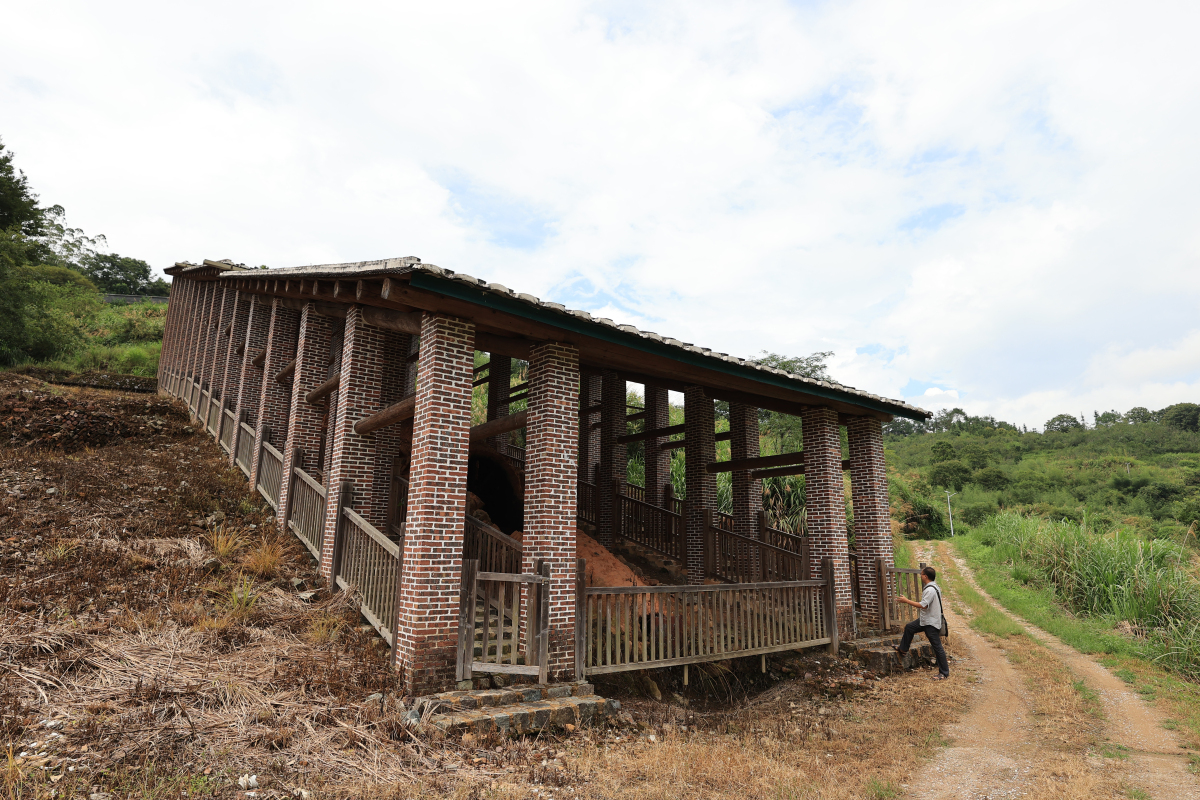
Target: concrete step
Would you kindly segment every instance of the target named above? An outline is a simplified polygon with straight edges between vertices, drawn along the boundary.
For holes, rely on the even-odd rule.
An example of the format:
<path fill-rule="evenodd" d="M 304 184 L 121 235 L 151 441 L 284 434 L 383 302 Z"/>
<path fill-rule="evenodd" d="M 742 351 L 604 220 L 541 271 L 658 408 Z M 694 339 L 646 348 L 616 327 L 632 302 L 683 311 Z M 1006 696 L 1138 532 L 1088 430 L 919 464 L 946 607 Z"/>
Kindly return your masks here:
<path fill-rule="evenodd" d="M 590 683 L 573 683 L 542 686 L 523 685 L 505 689 L 446 692 L 417 700 L 412 711 L 408 712 L 409 721 L 415 724 L 427 724 L 449 734 L 476 733 L 524 734 L 571 725 L 577 727 L 600 722 L 620 709 L 619 702 L 596 696 Z"/>
<path fill-rule="evenodd" d="M 914 640 L 908 652 L 902 656 L 893 649 L 900 641 L 899 634 L 844 641 L 840 643 L 841 654 L 857 660 L 870 670 L 881 675 L 916 669 L 932 662 L 934 658 L 933 649 L 927 641 Z"/>

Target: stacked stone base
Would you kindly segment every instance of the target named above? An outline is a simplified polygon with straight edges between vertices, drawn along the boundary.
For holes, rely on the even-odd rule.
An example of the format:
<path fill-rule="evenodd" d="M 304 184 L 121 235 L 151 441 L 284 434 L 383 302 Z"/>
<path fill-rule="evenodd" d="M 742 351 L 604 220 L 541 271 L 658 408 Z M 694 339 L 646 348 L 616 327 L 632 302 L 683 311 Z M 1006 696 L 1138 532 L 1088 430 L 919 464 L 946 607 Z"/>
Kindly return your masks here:
<path fill-rule="evenodd" d="M 448 734 L 460 733 L 515 735 L 538 732 L 542 730 L 575 728 L 599 723 L 619 710 L 620 702 L 595 696 L 592 685 L 585 683 L 547 686 L 518 686 L 504 689 L 445 692 L 418 699 L 411 712 L 412 721 L 430 725 Z"/>
<path fill-rule="evenodd" d="M 934 655 L 931 645 L 922 639 L 913 641 L 909 651 L 902 656 L 893 649 L 900 641 L 900 634 L 864 638 L 841 642 L 840 651 L 842 655 L 857 660 L 870 670 L 881 676 L 916 669 L 929 664 L 933 661 Z"/>

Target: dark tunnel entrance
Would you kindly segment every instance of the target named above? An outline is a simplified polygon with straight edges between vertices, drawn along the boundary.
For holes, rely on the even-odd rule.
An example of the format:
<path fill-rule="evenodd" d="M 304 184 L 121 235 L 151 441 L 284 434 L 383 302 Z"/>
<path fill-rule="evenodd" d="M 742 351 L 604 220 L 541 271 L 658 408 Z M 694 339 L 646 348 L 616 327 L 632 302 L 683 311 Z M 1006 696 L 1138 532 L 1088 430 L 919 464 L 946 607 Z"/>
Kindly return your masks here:
<path fill-rule="evenodd" d="M 500 455 L 475 451 L 469 455 L 467 489 L 482 501 L 482 508 L 496 528 L 507 534 L 523 529 L 523 499 L 519 485 L 519 479 L 505 463 Z"/>

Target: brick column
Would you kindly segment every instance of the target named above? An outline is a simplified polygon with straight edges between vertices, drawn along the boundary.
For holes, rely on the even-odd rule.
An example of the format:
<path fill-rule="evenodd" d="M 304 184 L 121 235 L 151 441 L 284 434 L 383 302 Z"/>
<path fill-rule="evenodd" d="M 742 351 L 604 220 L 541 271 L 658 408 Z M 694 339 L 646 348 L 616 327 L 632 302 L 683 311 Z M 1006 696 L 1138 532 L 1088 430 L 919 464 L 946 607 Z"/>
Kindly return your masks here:
<path fill-rule="evenodd" d="M 686 511 L 684 561 L 689 585 L 698 585 L 704 583 L 704 549 L 705 545 L 704 510 L 716 511 L 716 480 L 714 475 L 707 472 L 707 465 L 715 460 L 715 415 L 713 401 L 699 386 L 687 386 L 684 393 L 685 405 Z"/>
<path fill-rule="evenodd" d="M 627 476 L 627 457 L 625 445 L 616 443 L 616 438 L 626 433 L 626 399 L 625 382 L 616 372 L 606 372 L 602 377 L 601 385 L 600 440 L 600 476 L 597 483 L 598 506 L 597 533 L 599 544 L 611 550 L 619 523 L 620 501 L 617 489 L 623 492 Z"/>
<path fill-rule="evenodd" d="M 886 566 L 894 566 L 888 491 L 881 421 L 870 417 L 853 417 L 848 426 L 855 536 L 859 570 L 858 582 L 862 616 L 864 625 L 877 630 L 881 624 L 881 599 L 878 595 L 878 577 L 876 573 L 876 560 L 881 558 Z"/>
<path fill-rule="evenodd" d="M 225 368 L 221 388 L 223 407 L 235 412 L 234 421 L 230 424 L 222 414 L 220 431 L 228 424 L 237 425 L 237 411 L 243 359 L 238 353 L 239 347 L 244 348 L 250 313 L 250 296 L 234 290 L 231 310 L 229 316 L 230 334 L 224 342 L 225 352 Z M 231 447 L 230 457 L 232 458 L 234 448 Z"/>
<path fill-rule="evenodd" d="M 545 560 L 551 568 L 549 664 L 550 675 L 562 679 L 573 679 L 575 662 L 576 492 L 577 465 L 575 453 L 578 437 L 578 352 L 573 346 L 549 342 L 532 348 L 529 366 L 529 396 L 526 447 L 526 481 L 522 573 L 534 573 L 538 559 Z"/>
<path fill-rule="evenodd" d="M 423 316 L 403 568 L 398 595 L 396 666 L 403 672 L 406 691 L 417 696 L 441 690 L 454 685 L 468 462 L 474 347 L 474 325 L 468 321 L 427 313 Z"/>
<path fill-rule="evenodd" d="M 195 296 L 198 286 L 193 280 L 181 278 L 179 313 L 174 326 L 173 342 L 171 348 L 171 361 L 174 369 L 181 381 L 185 378 L 187 373 L 189 348 L 195 342 L 192 332 L 196 322 L 196 316 L 194 312 Z"/>
<path fill-rule="evenodd" d="M 272 302 L 270 298 L 256 295 L 251 295 L 244 341 L 244 348 L 238 381 L 238 394 L 235 412 L 239 421 L 245 416 L 248 423 L 257 429 L 262 387 L 263 370 L 252 363 L 257 354 L 265 349 L 270 328 Z M 238 438 L 247 435 L 240 427 L 235 436 L 235 452 L 230 454 L 230 463 L 235 464 Z"/>
<path fill-rule="evenodd" d="M 222 410 L 227 407 L 226 378 L 229 367 L 230 345 L 231 337 L 225 335 L 226 328 L 231 326 L 238 292 L 233 286 L 225 286 L 222 292 L 221 309 L 215 337 L 215 354 L 212 384 L 213 398 Z M 224 413 L 218 415 L 215 437 L 219 443 L 225 419 Z"/>
<path fill-rule="evenodd" d="M 164 376 L 169 370 L 169 360 L 170 348 L 174 341 L 173 326 L 178 317 L 179 306 L 177 292 L 179 288 L 179 280 L 172 275 L 171 287 L 169 291 L 167 313 L 164 322 L 164 332 L 156 376 L 161 392 L 164 381 Z"/>
<path fill-rule="evenodd" d="M 592 477 L 589 467 L 591 460 L 591 419 L 587 413 L 587 409 L 594 403 L 598 402 L 598 398 L 593 398 L 590 391 L 591 383 L 589 374 L 581 374 L 579 385 L 578 400 L 578 410 L 577 473 L 577 480 L 590 482 Z"/>
<path fill-rule="evenodd" d="M 762 480 L 751 480 L 749 470 L 740 470 L 732 473 L 732 497 L 735 533 L 753 539 L 759 538 L 758 513 L 762 508 Z M 731 460 L 759 457 L 760 453 L 759 440 L 758 409 L 742 403 L 730 402 Z"/>
<path fill-rule="evenodd" d="M 511 377 L 511 358 L 491 352 L 488 381 L 488 397 L 487 420 L 494 420 L 509 415 L 509 400 Z M 509 433 L 503 433 L 493 437 L 490 441 L 492 447 L 498 451 L 503 451 L 503 447 L 509 440 Z"/>
<path fill-rule="evenodd" d="M 189 324 L 185 374 L 191 378 L 195 378 L 198 374 L 206 318 L 205 311 L 209 303 L 211 288 L 211 284 L 207 282 L 197 282 L 198 284 L 191 310 L 192 323 Z"/>
<path fill-rule="evenodd" d="M 598 482 L 600 477 L 601 453 L 601 413 L 597 412 L 588 416 L 587 423 L 587 433 L 589 440 L 589 460 L 587 466 L 587 480 L 591 482 Z M 603 395 L 603 375 L 588 375 L 589 407 L 601 404 Z M 595 502 L 599 503 L 599 496 Z"/>
<path fill-rule="evenodd" d="M 336 408 L 333 421 L 333 441 L 326 484 L 329 498 L 335 498 L 342 483 L 348 481 L 353 485 L 351 507 L 382 532 L 386 527 L 390 486 L 390 458 L 396 447 L 399 425 L 389 426 L 364 435 L 355 433 L 353 427 L 356 422 L 399 400 L 403 362 L 401 344 L 407 347 L 407 337 L 377 328 L 364 322 L 360 305 L 349 307 L 343 334 Z M 330 580 L 337 523 L 335 502 L 327 503 L 321 571 Z"/>
<path fill-rule="evenodd" d="M 311 472 L 323 431 L 324 407 L 309 404 L 304 396 L 327 380 L 331 327 L 329 319 L 316 313 L 314 303 L 306 303 L 300 315 L 299 332 L 296 348 L 296 368 L 293 378 L 286 442 L 281 449 L 283 456 L 283 478 L 277 520 L 280 530 L 286 531 L 290 505 L 291 476 L 296 463 L 297 449 L 302 451 L 302 468 Z"/>
<path fill-rule="evenodd" d="M 849 571 L 840 434 L 837 411 L 824 407 L 808 407 L 801 413 L 805 474 L 805 488 L 808 536 L 811 540 L 812 575 L 820 575 L 820 560 L 827 556 L 833 559 L 834 567 L 836 606 L 839 636 L 846 639 L 853 638 L 854 618 Z"/>
<path fill-rule="evenodd" d="M 661 437 L 645 440 L 644 448 L 645 458 L 645 480 L 646 502 L 652 505 L 662 507 L 665 501 L 664 492 L 665 486 L 671 481 L 670 472 L 671 451 L 660 451 L 660 445 L 665 439 Z M 668 391 L 664 388 L 645 385 L 644 393 L 646 416 L 644 421 L 645 431 L 667 427 L 669 420 Z"/>
<path fill-rule="evenodd" d="M 251 475 L 251 487 L 256 488 L 263 440 L 269 441 L 277 450 L 285 446 L 291 402 L 291 379 L 281 385 L 274 377 L 295 355 L 300 313 L 295 310 L 284 307 L 279 299 L 271 299 L 271 320 L 262 375 L 262 385 L 255 428 L 256 434 Z"/>
<path fill-rule="evenodd" d="M 324 454 L 321 468 L 328 488 L 328 477 L 331 470 L 337 427 L 336 423 L 340 392 L 335 391 L 327 397 L 326 417 L 325 415 Z M 328 376 L 340 375 L 344 345 L 345 319 L 339 319 L 333 325 L 331 341 L 331 357 Z"/>
<path fill-rule="evenodd" d="M 210 391 L 208 403 L 202 398 L 198 406 L 198 412 L 202 427 L 206 424 L 214 373 L 216 366 L 216 349 L 217 328 L 223 297 L 223 287 L 214 282 L 209 282 L 209 296 L 206 302 L 205 319 L 203 326 L 199 373 L 202 391 Z"/>

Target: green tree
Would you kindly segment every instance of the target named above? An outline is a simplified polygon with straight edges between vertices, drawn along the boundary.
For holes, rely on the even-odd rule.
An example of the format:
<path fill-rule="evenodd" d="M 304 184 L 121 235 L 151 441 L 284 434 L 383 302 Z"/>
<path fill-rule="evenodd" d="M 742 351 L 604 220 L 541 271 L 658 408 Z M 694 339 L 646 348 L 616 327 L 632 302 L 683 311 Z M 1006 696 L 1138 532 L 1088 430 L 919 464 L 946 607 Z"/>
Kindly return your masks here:
<path fill-rule="evenodd" d="M 931 448 L 931 462 L 937 464 L 955 459 L 957 455 L 952 445 L 947 442 L 941 441 L 933 444 Z"/>
<path fill-rule="evenodd" d="M 1134 407 L 1125 414 L 1125 420 L 1130 423 L 1136 424 L 1154 422 L 1154 414 L 1145 407 Z"/>
<path fill-rule="evenodd" d="M 928 479 L 931 484 L 952 489 L 956 491 L 961 491 L 964 485 L 970 481 L 972 477 L 971 471 L 963 462 L 956 460 L 951 460 L 938 463 L 930 467 L 928 474 Z"/>
<path fill-rule="evenodd" d="M 144 294 L 150 283 L 151 267 L 145 261 L 112 253 L 107 254 L 93 253 L 83 259 L 84 273 L 104 292 L 119 294 Z"/>
<path fill-rule="evenodd" d="M 42 218 L 42 211 L 37 204 L 38 196 L 29 188 L 27 176 L 13 165 L 13 152 L 7 151 L 0 139 L 0 229 L 14 232 L 29 236 L 40 233 Z"/>
<path fill-rule="evenodd" d="M 1111 410 L 1102 413 L 1098 412 L 1094 412 L 1094 421 L 1095 427 L 1109 427 L 1115 424 L 1125 421 L 1123 415 L 1115 410 Z"/>
<path fill-rule="evenodd" d="M 96 285 L 79 271 L 64 266 L 38 264 L 40 265 L 24 265 L 16 268 L 13 277 L 27 283 L 39 281 L 61 286 L 75 286 L 81 289 L 93 292 L 97 291 Z"/>
<path fill-rule="evenodd" d="M 992 490 L 1002 490 L 1009 484 L 1010 480 L 1006 472 L 1000 468 L 992 466 L 983 468 L 976 471 L 972 477 L 973 482 L 985 489 Z"/>
<path fill-rule="evenodd" d="M 1083 425 L 1078 419 L 1071 415 L 1067 414 L 1060 414 L 1047 421 L 1045 425 L 1045 432 L 1064 432 L 1082 429 Z"/>
<path fill-rule="evenodd" d="M 960 458 L 964 461 L 974 470 L 980 470 L 987 466 L 989 459 L 988 451 L 978 442 L 972 442 L 965 443 L 961 448 L 960 453 Z"/>
<path fill-rule="evenodd" d="M 1179 403 L 1166 408 L 1162 413 L 1161 419 L 1166 425 L 1186 431 L 1196 432 L 1200 427 L 1200 405 L 1189 403 Z"/>

